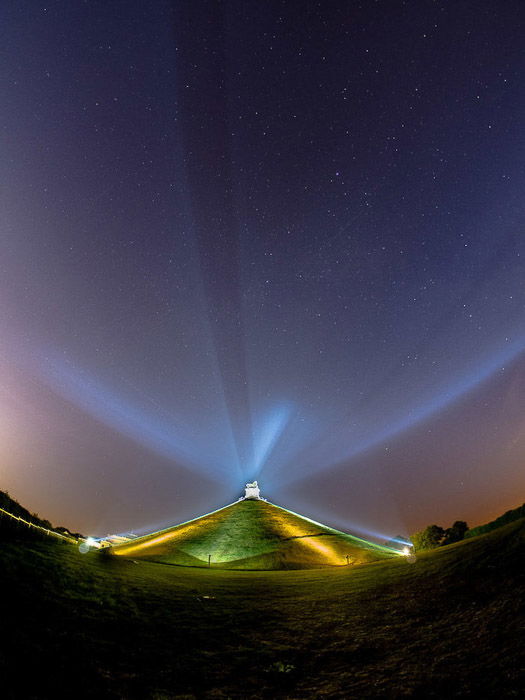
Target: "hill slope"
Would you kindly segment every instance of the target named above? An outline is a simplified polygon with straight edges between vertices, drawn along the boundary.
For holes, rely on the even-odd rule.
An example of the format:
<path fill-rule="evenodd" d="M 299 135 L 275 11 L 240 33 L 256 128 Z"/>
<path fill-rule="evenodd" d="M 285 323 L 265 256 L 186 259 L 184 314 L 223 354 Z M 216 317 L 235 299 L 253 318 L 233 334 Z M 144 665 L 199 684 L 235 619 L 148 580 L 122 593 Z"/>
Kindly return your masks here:
<path fill-rule="evenodd" d="M 304 517 L 262 500 L 243 500 L 192 521 L 112 547 L 112 553 L 116 555 L 178 565 L 201 566 L 220 568 L 257 570 L 311 568 L 344 565 L 349 561 L 353 564 L 366 563 L 397 555 L 388 548 L 373 544 L 312 521 Z"/>

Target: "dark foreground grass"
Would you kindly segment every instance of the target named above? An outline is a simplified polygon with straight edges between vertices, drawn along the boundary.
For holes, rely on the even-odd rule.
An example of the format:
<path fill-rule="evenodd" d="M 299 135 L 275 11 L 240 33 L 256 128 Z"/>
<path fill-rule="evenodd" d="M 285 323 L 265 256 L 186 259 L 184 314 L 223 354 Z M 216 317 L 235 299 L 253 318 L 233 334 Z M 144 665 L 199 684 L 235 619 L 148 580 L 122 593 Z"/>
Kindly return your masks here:
<path fill-rule="evenodd" d="M 522 697 L 523 682 L 525 524 L 520 520 L 487 535 L 421 555 L 414 565 L 401 558 L 358 567 L 300 571 L 239 572 L 185 568 L 146 562 L 139 563 L 95 554 L 81 555 L 73 546 L 47 542 L 0 542 L 0 570 L 3 584 L 0 671 L 1 698 L 255 698 Z"/>

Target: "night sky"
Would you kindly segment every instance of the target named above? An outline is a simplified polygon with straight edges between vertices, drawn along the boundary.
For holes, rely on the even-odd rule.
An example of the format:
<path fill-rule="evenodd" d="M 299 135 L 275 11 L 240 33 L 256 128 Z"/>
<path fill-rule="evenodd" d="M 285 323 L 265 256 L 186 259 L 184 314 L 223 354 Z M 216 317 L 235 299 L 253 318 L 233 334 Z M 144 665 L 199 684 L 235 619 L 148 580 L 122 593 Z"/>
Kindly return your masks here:
<path fill-rule="evenodd" d="M 121 2 L 65 0 L 47 3 L 7 0 L 0 9 L 1 60 L 0 401 L 0 486 L 33 512 L 86 534 L 141 531 L 191 518 L 238 499 L 247 480 L 258 479 L 268 500 L 339 527 L 381 538 L 410 533 L 434 521 L 446 527 L 459 518 L 478 525 L 525 501 L 525 92 L 525 8 L 522 2 L 338 1 Z"/>

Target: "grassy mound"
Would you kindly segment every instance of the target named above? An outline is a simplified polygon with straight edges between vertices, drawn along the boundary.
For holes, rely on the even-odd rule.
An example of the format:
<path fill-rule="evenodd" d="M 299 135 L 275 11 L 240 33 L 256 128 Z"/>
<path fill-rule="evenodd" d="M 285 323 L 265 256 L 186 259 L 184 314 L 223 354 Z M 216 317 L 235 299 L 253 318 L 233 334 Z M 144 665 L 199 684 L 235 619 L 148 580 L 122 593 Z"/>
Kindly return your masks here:
<path fill-rule="evenodd" d="M 523 648 L 525 523 L 519 520 L 491 533 L 422 554 L 413 565 L 399 557 L 363 566 L 289 571 L 249 572 L 177 567 L 92 553 L 82 556 L 73 545 L 52 542 L 4 543 L 0 549 L 4 608 L 8 600 L 11 624 L 4 610 L 0 658 L 1 696 L 7 700 L 23 698 L 195 699 L 206 698 L 335 698 L 420 697 L 519 698 L 525 658 Z M 19 673 L 21 659 L 28 672 Z"/>
<path fill-rule="evenodd" d="M 319 524 L 265 501 L 253 500 L 243 500 L 195 520 L 113 547 L 112 551 L 115 555 L 179 565 L 202 566 L 220 568 L 258 570 L 312 568 L 328 566 L 346 565 L 348 559 L 353 564 L 361 564 L 396 555 L 388 549 Z"/>

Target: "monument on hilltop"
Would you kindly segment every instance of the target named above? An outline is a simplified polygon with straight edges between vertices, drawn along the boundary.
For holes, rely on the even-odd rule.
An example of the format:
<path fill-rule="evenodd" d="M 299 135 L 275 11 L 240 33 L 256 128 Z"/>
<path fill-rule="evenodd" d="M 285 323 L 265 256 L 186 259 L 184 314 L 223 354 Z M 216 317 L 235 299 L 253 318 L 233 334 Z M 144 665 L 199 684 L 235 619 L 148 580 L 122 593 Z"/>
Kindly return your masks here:
<path fill-rule="evenodd" d="M 398 550 L 370 542 L 327 526 L 271 503 L 261 496 L 258 481 L 245 484 L 245 493 L 236 502 L 200 517 L 122 542 L 114 542 L 107 549 L 108 553 L 134 560 L 143 558 L 150 561 L 181 566 L 251 570 L 302 569 L 363 564 L 403 554 Z"/>
<path fill-rule="evenodd" d="M 254 483 L 246 483 L 245 494 L 244 499 L 260 499 L 260 490 L 257 481 L 252 482 Z"/>

